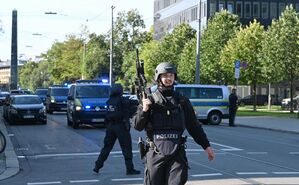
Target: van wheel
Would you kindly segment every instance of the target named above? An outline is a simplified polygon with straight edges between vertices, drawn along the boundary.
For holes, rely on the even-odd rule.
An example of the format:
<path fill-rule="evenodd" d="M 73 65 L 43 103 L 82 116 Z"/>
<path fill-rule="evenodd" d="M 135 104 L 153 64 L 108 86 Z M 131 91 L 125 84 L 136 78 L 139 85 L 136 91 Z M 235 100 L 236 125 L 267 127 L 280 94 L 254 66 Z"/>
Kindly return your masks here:
<path fill-rule="evenodd" d="M 219 125 L 221 122 L 222 118 L 220 113 L 218 112 L 211 112 L 210 114 L 209 112 L 208 121 L 211 125 Z"/>

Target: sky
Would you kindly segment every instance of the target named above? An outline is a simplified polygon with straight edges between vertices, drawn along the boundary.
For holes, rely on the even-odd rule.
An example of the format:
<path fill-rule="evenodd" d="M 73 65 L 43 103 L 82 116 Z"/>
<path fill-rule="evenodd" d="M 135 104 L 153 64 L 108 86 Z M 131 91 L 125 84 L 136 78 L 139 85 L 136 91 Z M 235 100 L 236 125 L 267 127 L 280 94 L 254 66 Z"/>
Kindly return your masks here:
<path fill-rule="evenodd" d="M 12 11 L 15 9 L 18 15 L 17 21 L 18 33 L 18 56 L 27 59 L 46 52 L 55 41 L 64 41 L 67 35 L 73 34 L 78 35 L 82 30 L 82 25 L 86 25 L 91 33 L 93 32 L 97 34 L 107 33 L 111 26 L 111 5 L 115 6 L 114 11 L 114 20 L 115 20 L 118 12 L 127 11 L 133 9 L 137 9 L 145 22 L 147 31 L 153 23 L 153 8 L 154 0 L 8 0 L 0 0 L 0 24 L 3 30 L 0 34 L 0 60 L 5 61 L 11 58 L 11 39 Z M 57 13 L 56 15 L 46 14 L 44 12 L 53 12 Z"/>

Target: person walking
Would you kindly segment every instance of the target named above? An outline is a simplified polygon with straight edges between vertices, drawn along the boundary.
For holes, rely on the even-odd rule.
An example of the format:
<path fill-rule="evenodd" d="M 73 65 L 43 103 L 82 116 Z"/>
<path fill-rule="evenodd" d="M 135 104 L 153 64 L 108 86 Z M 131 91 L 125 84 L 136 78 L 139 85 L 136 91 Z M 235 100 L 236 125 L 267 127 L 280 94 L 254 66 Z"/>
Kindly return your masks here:
<path fill-rule="evenodd" d="M 104 163 L 108 157 L 115 143 L 116 139 L 118 139 L 125 161 L 126 169 L 126 174 L 131 175 L 140 174 L 140 171 L 134 169 L 133 161 L 132 148 L 132 144 L 130 132 L 129 112 L 129 108 L 130 104 L 129 100 L 123 97 L 122 98 L 123 91 L 123 87 L 119 84 L 115 84 L 111 89 L 110 97 L 107 101 L 108 112 L 105 118 L 106 130 L 106 134 L 104 140 L 104 147 L 102 148 L 97 160 L 96 160 L 94 169 L 93 170 L 94 172 L 99 173 L 99 170 L 103 167 Z"/>
<path fill-rule="evenodd" d="M 167 62 L 163 62 L 156 67 L 154 79 L 157 84 L 157 90 L 147 97 L 143 97 L 142 102 L 138 107 L 133 119 L 134 128 L 139 131 L 145 130 L 147 137 L 147 150 L 145 158 L 144 185 L 182 185 L 186 183 L 188 178 L 188 163 L 185 150 L 186 143 L 185 145 L 186 138 L 182 134 L 186 128 L 188 132 L 193 138 L 196 143 L 202 146 L 206 152 L 209 160 L 213 160 L 215 156 L 208 139 L 200 123 L 197 119 L 193 108 L 188 98 L 175 91 L 174 90 L 174 83 L 177 76 L 175 66 Z"/>
<path fill-rule="evenodd" d="M 232 91 L 230 95 L 229 96 L 229 126 L 234 127 L 235 127 L 235 120 L 236 112 L 238 108 L 238 98 L 236 92 L 236 88 L 232 88 Z"/>

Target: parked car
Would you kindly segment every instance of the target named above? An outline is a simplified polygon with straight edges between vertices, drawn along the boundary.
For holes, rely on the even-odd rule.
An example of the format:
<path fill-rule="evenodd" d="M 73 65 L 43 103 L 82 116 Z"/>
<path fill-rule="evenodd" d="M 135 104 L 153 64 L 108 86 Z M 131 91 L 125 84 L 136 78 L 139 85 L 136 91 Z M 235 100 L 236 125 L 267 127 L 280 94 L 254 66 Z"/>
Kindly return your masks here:
<path fill-rule="evenodd" d="M 17 89 L 16 90 L 12 90 L 11 89 L 10 94 L 14 95 L 12 94 L 33 94 L 33 92 L 27 89 Z"/>
<path fill-rule="evenodd" d="M 11 95 L 5 104 L 5 107 L 3 115 L 10 123 L 21 122 L 40 122 L 44 124 L 48 123 L 47 122 L 47 117 L 45 107 L 42 102 L 40 98 L 36 95 Z"/>
<path fill-rule="evenodd" d="M 10 95 L 10 93 L 6 91 L 1 91 L 0 94 L 0 106 L 4 104 L 5 98 Z"/>
<path fill-rule="evenodd" d="M 281 103 L 281 109 L 284 110 L 289 110 L 291 106 L 291 98 L 286 98 L 282 100 Z M 294 110 L 298 109 L 299 97 L 299 95 L 295 95 L 297 96 L 293 97 L 293 108 Z"/>
<path fill-rule="evenodd" d="M 250 96 L 245 96 L 245 97 L 238 100 L 238 104 L 241 106 L 248 105 L 253 105 L 254 100 L 254 96 L 252 95 L 248 95 Z M 268 105 L 268 95 L 256 95 L 257 100 L 256 105 L 260 106 L 264 106 Z M 279 96 L 275 95 L 271 95 L 271 105 L 280 105 L 281 101 L 281 98 Z"/>

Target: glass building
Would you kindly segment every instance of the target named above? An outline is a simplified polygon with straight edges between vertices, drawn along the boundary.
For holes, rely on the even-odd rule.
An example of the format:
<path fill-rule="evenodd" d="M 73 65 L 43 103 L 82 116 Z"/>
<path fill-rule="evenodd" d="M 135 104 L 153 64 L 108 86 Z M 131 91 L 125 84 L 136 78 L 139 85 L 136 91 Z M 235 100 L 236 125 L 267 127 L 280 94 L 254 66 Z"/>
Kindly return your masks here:
<path fill-rule="evenodd" d="M 239 15 L 242 24 L 247 24 L 254 19 L 258 20 L 262 24 L 266 26 L 270 25 L 273 19 L 277 19 L 284 10 L 286 6 L 292 4 L 295 9 L 299 12 L 299 0 L 154 0 L 154 38 L 158 40 L 162 38 L 166 33 L 171 32 L 174 27 L 182 23 L 187 23 L 191 25 L 194 29 L 198 30 L 199 24 L 198 25 L 199 14 L 201 19 L 201 29 L 207 26 L 207 20 L 217 12 L 225 9 L 232 13 Z"/>

